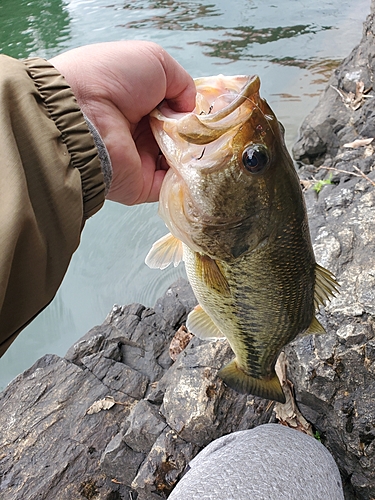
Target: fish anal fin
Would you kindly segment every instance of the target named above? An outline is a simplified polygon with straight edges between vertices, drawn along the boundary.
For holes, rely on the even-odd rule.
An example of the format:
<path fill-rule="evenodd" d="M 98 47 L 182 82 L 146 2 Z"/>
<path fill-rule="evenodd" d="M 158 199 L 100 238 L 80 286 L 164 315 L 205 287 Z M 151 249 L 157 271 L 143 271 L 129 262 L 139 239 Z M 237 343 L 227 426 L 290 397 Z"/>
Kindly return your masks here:
<path fill-rule="evenodd" d="M 188 316 L 186 325 L 187 329 L 197 337 L 204 340 L 211 339 L 221 338 L 225 337 L 224 335 L 218 328 L 214 323 L 208 314 L 204 311 L 200 305 L 198 305 L 190 312 Z"/>
<path fill-rule="evenodd" d="M 210 257 L 203 254 L 196 253 L 196 270 L 197 274 L 200 278 L 208 287 L 217 291 L 223 295 L 227 297 L 230 293 L 229 285 L 226 279 L 223 275 L 215 260 L 211 259 Z"/>
<path fill-rule="evenodd" d="M 180 263 L 183 257 L 183 251 L 182 242 L 170 233 L 168 233 L 153 244 L 145 259 L 145 263 L 151 268 L 156 269 L 164 269 L 173 263 L 175 267 Z"/>
<path fill-rule="evenodd" d="M 339 285 L 334 276 L 331 272 L 316 263 L 315 272 L 315 282 L 314 297 L 314 301 L 315 309 L 322 305 L 328 300 L 328 301 L 338 293 L 339 293 Z"/>
<path fill-rule="evenodd" d="M 277 401 L 281 403 L 285 403 L 286 399 L 279 380 L 276 374 L 270 379 L 266 378 L 259 379 L 248 375 L 239 368 L 235 359 L 234 359 L 219 371 L 218 375 L 224 382 L 227 385 L 236 391 L 243 394 L 250 394 L 263 398 Z"/>
<path fill-rule="evenodd" d="M 317 334 L 315 335 L 325 334 L 326 332 L 324 328 L 315 316 L 314 316 L 312 321 L 309 327 L 304 333 L 303 335 L 304 335 Z"/>

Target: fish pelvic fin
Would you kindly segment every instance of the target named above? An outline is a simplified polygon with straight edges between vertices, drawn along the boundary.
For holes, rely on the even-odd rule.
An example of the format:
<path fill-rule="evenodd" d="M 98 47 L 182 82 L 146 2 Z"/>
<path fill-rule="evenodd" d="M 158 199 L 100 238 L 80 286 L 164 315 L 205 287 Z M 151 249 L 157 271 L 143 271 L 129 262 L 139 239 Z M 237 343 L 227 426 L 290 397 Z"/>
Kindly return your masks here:
<path fill-rule="evenodd" d="M 156 269 L 166 269 L 172 262 L 175 268 L 183 259 L 183 249 L 182 242 L 170 233 L 168 233 L 153 244 L 145 259 L 145 263 L 151 268 Z"/>
<path fill-rule="evenodd" d="M 195 270 L 200 279 L 206 284 L 206 286 L 217 291 L 224 296 L 230 296 L 230 290 L 229 285 L 226 279 L 222 273 L 215 260 L 211 259 L 209 256 L 195 252 Z"/>
<path fill-rule="evenodd" d="M 316 310 L 320 305 L 324 305 L 327 300 L 330 301 L 332 297 L 339 293 L 339 285 L 334 276 L 331 272 L 316 263 L 315 274 L 314 303 Z"/>
<path fill-rule="evenodd" d="M 224 334 L 219 330 L 210 317 L 203 309 L 199 304 L 189 313 L 186 325 L 187 329 L 197 337 L 204 340 L 212 340 L 218 338 L 225 338 Z"/>
<path fill-rule="evenodd" d="M 276 374 L 270 379 L 263 378 L 259 379 L 248 375 L 239 368 L 235 359 L 234 359 L 219 371 L 218 375 L 224 382 L 227 385 L 238 392 L 244 394 L 250 394 L 267 399 L 274 400 L 284 404 L 286 400 L 279 380 Z"/>

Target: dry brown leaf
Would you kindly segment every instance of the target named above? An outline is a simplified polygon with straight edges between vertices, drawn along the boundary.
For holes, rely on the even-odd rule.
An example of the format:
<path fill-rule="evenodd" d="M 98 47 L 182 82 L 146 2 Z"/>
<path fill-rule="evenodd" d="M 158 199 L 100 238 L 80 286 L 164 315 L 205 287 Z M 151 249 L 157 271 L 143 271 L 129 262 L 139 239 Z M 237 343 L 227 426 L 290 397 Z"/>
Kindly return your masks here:
<path fill-rule="evenodd" d="M 304 191 L 308 190 L 310 187 L 314 185 L 314 181 L 312 180 L 306 180 L 300 179 L 300 184 L 301 184 Z"/>
<path fill-rule="evenodd" d="M 169 354 L 172 360 L 175 361 L 180 353 L 185 349 L 193 335 L 188 331 L 183 324 L 176 333 L 171 342 L 169 350 Z"/>
<path fill-rule="evenodd" d="M 348 148 L 353 148 L 355 149 L 360 147 L 369 145 L 374 139 L 375 138 L 367 138 L 365 139 L 359 139 L 355 140 L 352 142 L 344 144 L 343 147 Z"/>
<path fill-rule="evenodd" d="M 281 424 L 303 432 L 313 437 L 312 427 L 310 423 L 306 420 L 300 412 L 295 401 L 293 391 L 293 385 L 287 378 L 287 365 L 285 353 L 281 353 L 277 361 L 275 368 L 284 392 L 287 401 L 283 404 L 277 402 L 274 407 L 274 410 L 277 418 Z"/>
<path fill-rule="evenodd" d="M 98 413 L 103 410 L 107 410 L 113 407 L 116 403 L 115 399 L 111 396 L 107 396 L 103 399 L 95 401 L 88 409 L 87 408 L 86 414 L 93 414 Z"/>
<path fill-rule="evenodd" d="M 375 96 L 367 94 L 372 90 L 372 87 L 365 89 L 363 81 L 357 81 L 356 84 L 356 89 L 355 93 L 351 92 L 346 92 L 332 85 L 329 86 L 336 91 L 340 96 L 345 106 L 351 110 L 355 111 L 361 107 L 365 101 L 366 98 L 371 98 Z"/>

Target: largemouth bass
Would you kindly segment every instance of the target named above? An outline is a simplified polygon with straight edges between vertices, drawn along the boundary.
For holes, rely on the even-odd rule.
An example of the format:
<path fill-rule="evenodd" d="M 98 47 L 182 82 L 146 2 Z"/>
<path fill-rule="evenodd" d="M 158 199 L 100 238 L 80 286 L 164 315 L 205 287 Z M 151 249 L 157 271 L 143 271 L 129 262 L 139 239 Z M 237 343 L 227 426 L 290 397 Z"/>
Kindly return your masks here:
<path fill-rule="evenodd" d="M 315 309 L 338 290 L 333 274 L 316 264 L 310 237 L 305 206 L 299 180 L 283 139 L 283 128 L 266 102 L 259 94 L 260 82 L 258 76 L 220 76 L 195 79 L 197 91 L 196 109 L 190 113 L 175 113 L 163 103 L 151 113 L 150 120 L 152 131 L 170 167 L 163 182 L 159 203 L 159 213 L 171 232 L 154 244 L 145 261 L 151 268 L 162 268 L 184 261 L 188 277 L 199 304 L 188 316 L 187 328 L 199 338 L 226 337 L 235 355 L 234 359 L 217 373 L 226 384 L 237 391 L 282 402 L 286 400 L 275 370 L 275 363 L 282 348 L 300 333 L 323 333 L 324 329 L 315 316 Z"/>

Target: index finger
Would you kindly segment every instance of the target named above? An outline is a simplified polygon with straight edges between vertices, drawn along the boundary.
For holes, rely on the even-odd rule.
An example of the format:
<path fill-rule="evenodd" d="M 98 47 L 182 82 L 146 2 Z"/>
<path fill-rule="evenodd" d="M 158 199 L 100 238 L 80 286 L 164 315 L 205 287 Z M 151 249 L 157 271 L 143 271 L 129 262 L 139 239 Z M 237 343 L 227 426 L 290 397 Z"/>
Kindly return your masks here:
<path fill-rule="evenodd" d="M 196 88 L 193 79 L 179 63 L 163 49 L 157 51 L 158 58 L 164 69 L 166 80 L 166 85 L 165 98 L 172 109 L 178 112 L 189 112 L 193 110 L 195 106 L 196 94 Z"/>

